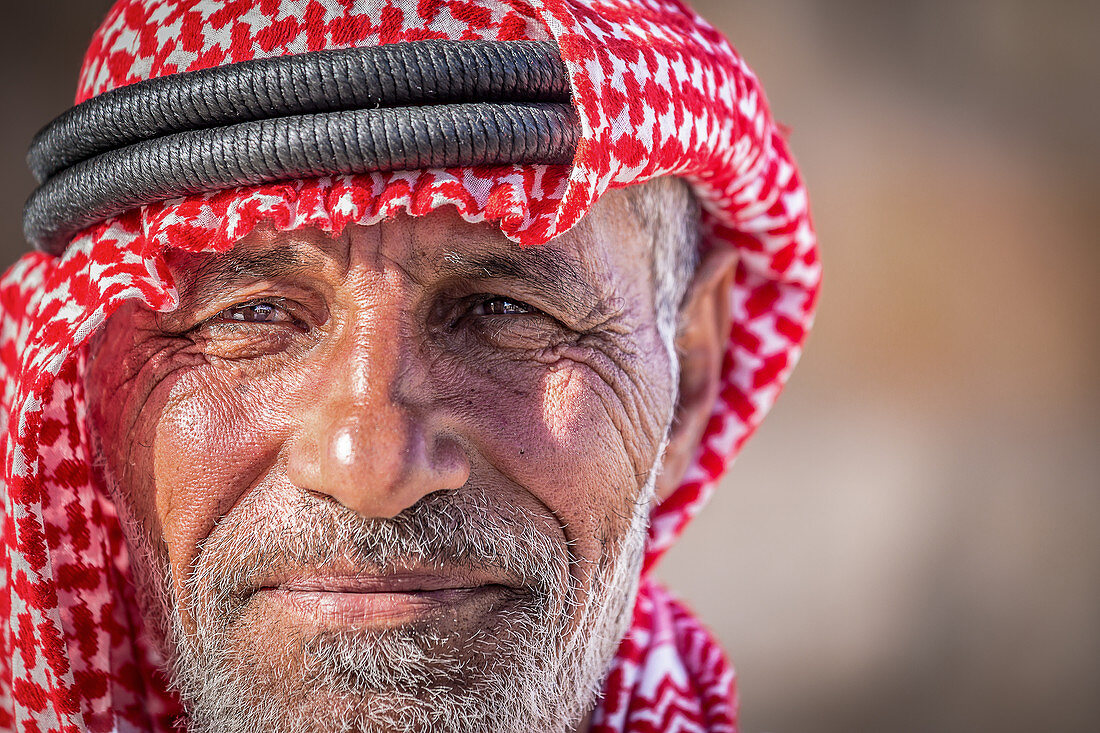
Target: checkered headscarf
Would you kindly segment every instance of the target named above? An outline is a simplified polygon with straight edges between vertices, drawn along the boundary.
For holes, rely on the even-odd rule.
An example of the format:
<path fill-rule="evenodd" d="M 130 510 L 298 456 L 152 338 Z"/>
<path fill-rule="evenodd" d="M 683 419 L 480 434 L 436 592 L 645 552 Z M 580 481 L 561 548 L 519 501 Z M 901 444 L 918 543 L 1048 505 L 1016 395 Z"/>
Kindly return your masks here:
<path fill-rule="evenodd" d="M 177 295 L 162 257 L 165 249 L 226 250 L 263 220 L 284 231 L 311 225 L 334 235 L 350 224 L 371 224 L 402 211 L 416 216 L 449 205 L 469 222 L 493 221 L 516 242 L 537 245 L 572 228 L 605 190 L 673 174 L 688 182 L 704 207 L 705 242 L 730 241 L 740 254 L 732 297 L 733 320 L 719 398 L 685 483 L 652 512 L 644 572 L 649 570 L 707 499 L 725 468 L 773 403 L 797 359 L 812 317 L 820 272 L 805 190 L 754 75 L 721 34 L 677 0 L 501 0 L 490 7 L 460 0 L 119 0 L 95 35 L 81 72 L 77 102 L 137 81 L 256 58 L 432 38 L 555 41 L 568 70 L 583 135 L 572 165 L 457 168 L 368 174 L 254 186 L 147 205 L 79 233 L 61 258 L 28 253 L 0 280 L 0 456 L 3 460 L 2 553 L 0 560 L 0 731 L 169 731 L 180 709 L 142 638 L 121 533 L 113 507 L 91 477 L 81 380 L 84 344 L 121 302 L 134 298 L 159 311 L 176 307 Z M 592 731 L 736 731 L 734 674 L 717 646 L 697 621 L 652 580 L 644 577 L 631 628 L 613 661 Z"/>

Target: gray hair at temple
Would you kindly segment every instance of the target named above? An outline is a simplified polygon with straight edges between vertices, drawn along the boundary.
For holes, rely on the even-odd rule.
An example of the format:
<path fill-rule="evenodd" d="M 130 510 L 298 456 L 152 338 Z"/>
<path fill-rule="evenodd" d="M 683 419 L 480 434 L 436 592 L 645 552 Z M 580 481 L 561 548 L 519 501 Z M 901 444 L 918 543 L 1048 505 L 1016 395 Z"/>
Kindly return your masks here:
<path fill-rule="evenodd" d="M 655 304 L 657 328 L 669 353 L 672 364 L 674 383 L 678 378 L 679 369 L 675 349 L 675 339 L 679 329 L 680 308 L 692 280 L 699 258 L 701 208 L 689 185 L 679 178 L 666 175 L 626 189 L 627 199 L 635 215 L 653 238 L 652 276 L 655 289 Z"/>

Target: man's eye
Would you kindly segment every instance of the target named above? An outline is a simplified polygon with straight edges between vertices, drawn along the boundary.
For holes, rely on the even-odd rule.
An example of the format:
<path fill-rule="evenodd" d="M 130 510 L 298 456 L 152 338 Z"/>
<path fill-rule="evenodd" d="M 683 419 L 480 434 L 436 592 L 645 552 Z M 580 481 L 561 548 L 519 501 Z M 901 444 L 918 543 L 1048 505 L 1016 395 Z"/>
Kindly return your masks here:
<path fill-rule="evenodd" d="M 258 302 L 234 306 L 223 311 L 217 316 L 217 320 L 250 323 L 293 323 L 294 319 L 285 309 L 277 304 L 269 302 Z"/>
<path fill-rule="evenodd" d="M 498 315 L 522 315 L 534 313 L 535 309 L 519 301 L 503 297 L 492 297 L 480 301 L 473 307 L 473 314 L 481 316 Z"/>

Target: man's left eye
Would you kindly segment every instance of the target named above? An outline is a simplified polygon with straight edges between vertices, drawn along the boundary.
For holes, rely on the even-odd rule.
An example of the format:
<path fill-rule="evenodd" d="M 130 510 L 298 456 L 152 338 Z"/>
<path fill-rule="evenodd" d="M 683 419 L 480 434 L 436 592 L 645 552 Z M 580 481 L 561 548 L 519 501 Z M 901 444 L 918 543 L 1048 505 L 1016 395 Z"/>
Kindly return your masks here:
<path fill-rule="evenodd" d="M 522 315 L 534 313 L 535 309 L 519 301 L 503 297 L 491 297 L 480 301 L 473 307 L 473 314 L 481 316 L 502 315 Z"/>
<path fill-rule="evenodd" d="M 223 311 L 218 316 L 219 320 L 249 323 L 292 323 L 294 320 L 286 310 L 275 303 L 267 302 L 258 302 L 234 306 Z"/>

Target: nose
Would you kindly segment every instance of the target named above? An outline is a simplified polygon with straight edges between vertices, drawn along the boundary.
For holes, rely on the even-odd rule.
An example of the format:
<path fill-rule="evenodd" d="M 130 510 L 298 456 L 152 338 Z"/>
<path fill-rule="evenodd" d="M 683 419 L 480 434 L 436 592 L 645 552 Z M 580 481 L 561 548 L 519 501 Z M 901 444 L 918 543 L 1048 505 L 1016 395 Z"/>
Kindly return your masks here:
<path fill-rule="evenodd" d="M 351 329 L 326 356 L 326 361 L 303 412 L 300 427 L 288 447 L 288 479 L 299 488 L 327 496 L 368 518 L 391 518 L 432 492 L 457 489 L 467 482 L 470 470 L 467 455 L 457 436 L 448 431 L 428 400 L 410 395 L 427 391 L 412 384 L 416 367 L 401 363 L 416 350 L 402 348 L 400 328 Z"/>

